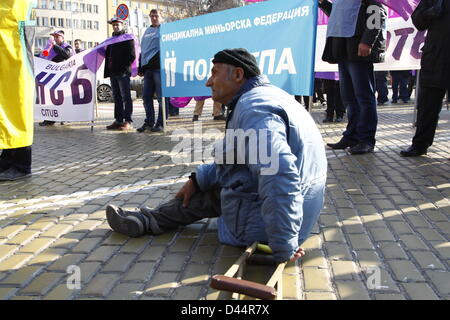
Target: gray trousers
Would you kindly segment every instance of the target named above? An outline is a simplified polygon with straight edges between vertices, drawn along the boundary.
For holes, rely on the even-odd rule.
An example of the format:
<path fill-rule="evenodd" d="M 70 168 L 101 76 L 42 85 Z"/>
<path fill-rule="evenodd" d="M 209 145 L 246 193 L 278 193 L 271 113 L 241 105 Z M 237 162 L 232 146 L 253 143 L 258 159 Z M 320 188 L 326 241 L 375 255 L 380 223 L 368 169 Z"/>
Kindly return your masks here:
<path fill-rule="evenodd" d="M 215 189 L 205 192 L 196 192 L 191 198 L 189 204 L 185 209 L 183 206 L 183 200 L 175 198 L 161 205 L 155 209 L 150 209 L 146 207 L 141 208 L 141 213 L 151 219 L 150 227 L 150 233 L 157 235 L 171 229 L 175 229 L 181 226 L 188 225 L 204 218 L 211 218 L 220 216 L 221 212 L 220 205 L 220 189 Z"/>

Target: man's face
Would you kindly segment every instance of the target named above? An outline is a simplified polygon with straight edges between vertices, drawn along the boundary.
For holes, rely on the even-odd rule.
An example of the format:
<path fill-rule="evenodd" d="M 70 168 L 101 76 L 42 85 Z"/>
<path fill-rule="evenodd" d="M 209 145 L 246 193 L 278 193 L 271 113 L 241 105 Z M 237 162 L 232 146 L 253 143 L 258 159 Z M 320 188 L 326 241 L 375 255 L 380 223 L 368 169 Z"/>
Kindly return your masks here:
<path fill-rule="evenodd" d="M 80 42 L 79 41 L 75 41 L 74 44 L 74 45 L 76 49 L 80 49 Z"/>
<path fill-rule="evenodd" d="M 57 44 L 59 45 L 63 43 L 64 41 L 64 37 L 61 35 L 54 34 L 53 37 L 56 43 Z"/>
<path fill-rule="evenodd" d="M 155 27 L 159 26 L 160 24 L 160 20 L 159 13 L 155 12 L 151 12 L 149 16 L 150 16 L 152 26 Z"/>
<path fill-rule="evenodd" d="M 118 22 L 114 22 L 113 21 L 112 26 L 114 32 L 119 32 L 123 30 L 123 23 Z"/>
<path fill-rule="evenodd" d="M 222 63 L 215 63 L 213 67 L 211 73 L 211 77 L 207 81 L 206 86 L 211 88 L 213 100 L 225 104 L 231 101 L 233 97 L 237 94 L 242 84 L 242 82 L 235 78 L 236 72 L 236 68 L 232 66 Z"/>

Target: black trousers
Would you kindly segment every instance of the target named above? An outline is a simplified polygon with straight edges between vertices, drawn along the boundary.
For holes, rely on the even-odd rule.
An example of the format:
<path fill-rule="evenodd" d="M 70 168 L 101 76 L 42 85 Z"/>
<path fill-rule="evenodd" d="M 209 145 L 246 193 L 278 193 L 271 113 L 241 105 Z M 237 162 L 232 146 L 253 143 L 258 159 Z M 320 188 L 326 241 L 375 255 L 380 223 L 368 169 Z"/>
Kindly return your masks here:
<path fill-rule="evenodd" d="M 447 89 L 443 88 L 427 87 L 421 86 L 419 90 L 417 115 L 416 132 L 412 140 L 413 146 L 420 148 L 427 148 L 432 145 L 434 138 L 438 122 L 439 114 L 442 108 L 442 105 Z"/>
<path fill-rule="evenodd" d="M 327 118 L 333 119 L 335 113 L 337 117 L 343 117 L 345 112 L 345 108 L 342 102 L 340 92 L 340 88 L 339 81 L 324 79 L 325 92 L 327 96 L 327 108 L 326 110 Z"/>
<path fill-rule="evenodd" d="M 26 147 L 17 148 L 11 149 L 4 149 L 0 156 L 0 169 L 5 170 L 11 167 L 15 167 L 19 171 L 27 173 L 31 173 L 32 151 L 31 145 Z"/>

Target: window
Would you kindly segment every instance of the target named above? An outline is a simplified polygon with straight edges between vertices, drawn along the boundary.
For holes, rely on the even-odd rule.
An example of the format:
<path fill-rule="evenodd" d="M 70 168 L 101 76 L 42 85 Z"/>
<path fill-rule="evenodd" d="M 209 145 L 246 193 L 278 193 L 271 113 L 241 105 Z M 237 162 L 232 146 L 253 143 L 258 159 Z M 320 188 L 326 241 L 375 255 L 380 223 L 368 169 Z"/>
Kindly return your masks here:
<path fill-rule="evenodd" d="M 50 0 L 49 3 L 49 9 L 55 9 L 55 1 L 54 0 Z"/>
<path fill-rule="evenodd" d="M 62 18 L 58 18 L 58 27 L 64 27 L 64 19 Z"/>
<path fill-rule="evenodd" d="M 56 18 L 50 18 L 50 26 L 56 26 Z"/>
<path fill-rule="evenodd" d="M 97 5 L 93 5 L 93 7 L 94 13 L 98 14 L 98 12 L 99 6 Z"/>
<path fill-rule="evenodd" d="M 81 20 L 81 27 L 79 28 L 83 29 L 86 29 L 86 20 Z"/>
<path fill-rule="evenodd" d="M 90 21 L 87 21 L 87 29 L 92 30 L 92 21 L 88 20 Z"/>
<path fill-rule="evenodd" d="M 66 27 L 68 28 L 72 28 L 72 26 L 71 19 L 66 19 Z"/>
<path fill-rule="evenodd" d="M 72 5 L 72 11 L 74 12 L 78 12 L 78 3 L 77 2 L 73 2 Z"/>
<path fill-rule="evenodd" d="M 93 46 L 93 42 L 88 42 L 88 48 L 92 48 Z"/>
<path fill-rule="evenodd" d="M 65 6 L 65 10 L 67 11 L 71 11 L 72 5 L 73 4 L 69 1 L 66 1 Z"/>
<path fill-rule="evenodd" d="M 42 26 L 49 26 L 49 21 L 48 17 L 43 17 L 42 20 Z"/>
<path fill-rule="evenodd" d="M 58 1 L 57 9 L 60 10 L 64 10 L 64 5 L 63 1 Z"/>
<path fill-rule="evenodd" d="M 113 6 L 118 6 L 118 0 L 113 0 L 112 2 Z"/>
<path fill-rule="evenodd" d="M 98 21 L 94 21 L 94 28 L 95 30 L 99 30 L 99 22 Z"/>
<path fill-rule="evenodd" d="M 78 19 L 74 19 L 73 22 L 73 28 L 75 29 L 79 29 L 79 24 L 80 26 L 79 21 Z"/>
<path fill-rule="evenodd" d="M 80 6 L 80 11 L 82 12 L 86 12 L 86 5 L 83 3 L 81 3 Z"/>
<path fill-rule="evenodd" d="M 46 9 L 47 7 L 47 0 L 41 0 L 40 3 L 40 5 L 41 3 L 40 8 Z"/>

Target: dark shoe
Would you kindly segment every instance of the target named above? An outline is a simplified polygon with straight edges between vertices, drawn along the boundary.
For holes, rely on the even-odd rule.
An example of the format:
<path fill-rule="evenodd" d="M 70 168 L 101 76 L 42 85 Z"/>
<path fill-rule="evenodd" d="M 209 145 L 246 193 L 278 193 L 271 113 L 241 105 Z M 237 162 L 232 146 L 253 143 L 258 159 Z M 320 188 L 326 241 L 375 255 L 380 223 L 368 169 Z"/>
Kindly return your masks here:
<path fill-rule="evenodd" d="M 158 132 L 162 131 L 162 128 L 160 126 L 156 126 L 152 128 L 151 127 L 151 132 Z"/>
<path fill-rule="evenodd" d="M 327 145 L 331 148 L 337 150 L 343 150 L 347 148 L 352 147 L 356 145 L 356 143 L 350 143 L 346 141 L 342 141 L 342 140 L 337 143 L 328 143 Z"/>
<path fill-rule="evenodd" d="M 106 129 L 109 130 L 118 130 L 123 124 L 124 123 L 120 123 L 116 121 L 115 121 L 110 125 L 106 126 Z"/>
<path fill-rule="evenodd" d="M 199 116 L 198 115 L 194 115 L 192 119 L 193 122 L 198 121 L 199 121 Z"/>
<path fill-rule="evenodd" d="M 62 125 L 66 124 L 64 122 L 60 122 L 61 126 Z"/>
<path fill-rule="evenodd" d="M 118 129 L 122 131 L 124 131 L 131 130 L 133 127 L 131 123 L 127 121 L 125 121 Z"/>
<path fill-rule="evenodd" d="M 39 126 L 52 126 L 56 123 L 54 121 L 50 121 L 44 120 L 44 121 L 39 123 Z"/>
<path fill-rule="evenodd" d="M 31 176 L 31 172 L 29 173 L 25 173 L 14 168 L 15 167 L 11 167 L 1 173 L 0 174 L 0 181 L 13 181 Z"/>
<path fill-rule="evenodd" d="M 409 104 L 409 100 L 406 100 L 402 99 L 403 103 L 407 104 L 408 102 Z"/>
<path fill-rule="evenodd" d="M 341 116 L 339 117 L 338 115 L 335 120 L 336 123 L 340 123 L 343 122 L 343 117 Z"/>
<path fill-rule="evenodd" d="M 392 100 L 393 101 L 391 102 L 395 104 L 399 102 L 396 100 Z"/>
<path fill-rule="evenodd" d="M 217 115 L 219 116 L 215 116 L 214 115 L 213 120 L 220 120 L 225 121 L 226 119 L 227 118 L 223 115 Z"/>
<path fill-rule="evenodd" d="M 421 148 L 414 146 L 410 146 L 408 149 L 400 151 L 400 155 L 403 157 L 415 157 L 428 154 L 427 153 L 427 148 Z"/>
<path fill-rule="evenodd" d="M 325 123 L 329 123 L 333 122 L 333 117 L 327 117 L 321 122 Z"/>
<path fill-rule="evenodd" d="M 149 219 L 142 214 L 138 211 L 127 211 L 113 205 L 108 205 L 106 209 L 106 215 L 109 226 L 115 231 L 126 235 L 130 237 L 139 237 L 144 235 L 148 232 L 149 228 Z"/>
<path fill-rule="evenodd" d="M 364 154 L 369 153 L 374 151 L 374 146 L 364 143 L 360 143 L 350 148 L 349 152 L 354 155 L 357 154 Z"/>
<path fill-rule="evenodd" d="M 148 128 L 149 130 L 153 127 L 151 126 L 146 123 L 144 123 L 141 127 L 137 129 L 137 132 L 141 133 L 147 130 Z"/>

